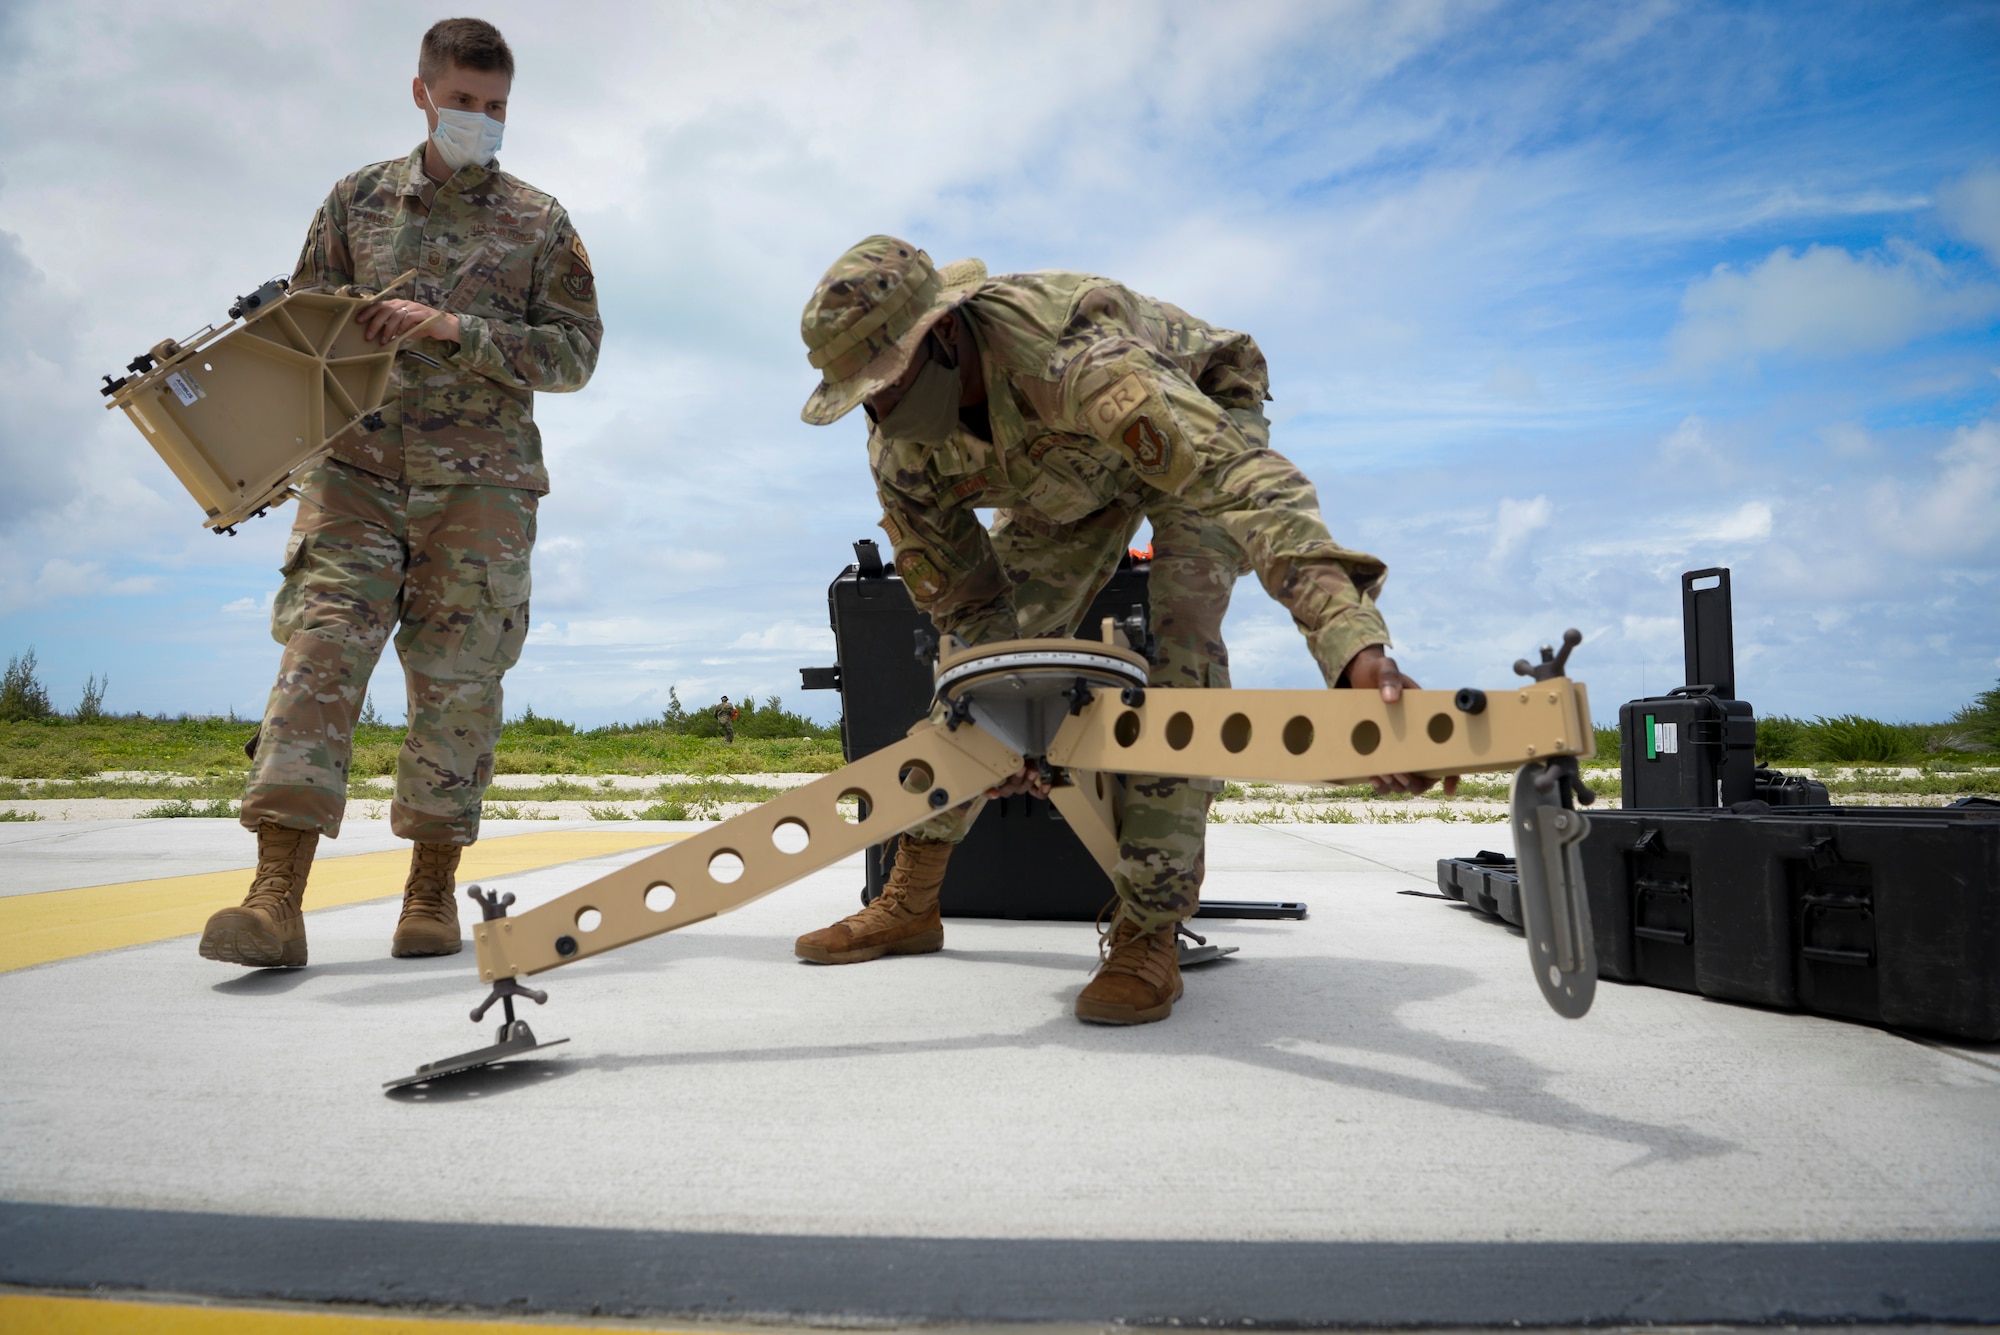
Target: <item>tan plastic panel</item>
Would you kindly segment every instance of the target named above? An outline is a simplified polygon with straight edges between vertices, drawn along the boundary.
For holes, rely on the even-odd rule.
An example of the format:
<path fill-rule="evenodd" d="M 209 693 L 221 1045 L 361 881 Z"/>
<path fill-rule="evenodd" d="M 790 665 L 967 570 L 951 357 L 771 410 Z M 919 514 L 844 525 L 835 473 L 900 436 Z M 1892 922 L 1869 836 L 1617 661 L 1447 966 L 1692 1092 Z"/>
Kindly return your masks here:
<path fill-rule="evenodd" d="M 207 527 L 225 529 L 284 499 L 296 475 L 361 418 L 381 406 L 395 388 L 394 359 L 416 330 L 383 346 L 368 342 L 353 316 L 380 298 L 305 291 L 281 296 L 236 325 L 194 336 L 186 346 L 170 341 L 159 346 L 160 365 L 127 381 L 111 398 L 110 405 L 123 409 L 205 512 Z"/>
<path fill-rule="evenodd" d="M 1117 776 L 1100 772 L 1071 771 L 1071 784 L 1058 786 L 1051 791 L 1050 799 L 1090 854 L 1107 875 L 1112 874 L 1119 856 L 1120 785 Z"/>
<path fill-rule="evenodd" d="M 942 810 L 968 800 L 1019 769 L 1023 758 L 971 725 L 953 731 L 925 721 L 904 740 L 519 916 L 473 924 L 473 934 L 482 981 L 537 973 L 694 923 L 747 904 L 797 879 L 913 827 Z M 866 801 L 869 815 L 855 823 L 841 813 L 839 802 L 859 796 Z M 731 854 L 741 863 L 741 873 L 724 881 L 716 874 L 723 854 Z M 669 890 L 671 902 L 659 908 L 647 906 L 648 893 L 661 885 Z M 901 777 L 914 769 L 930 775 L 909 791 Z M 568 954 L 558 946 L 565 939 L 575 944 Z"/>
<path fill-rule="evenodd" d="M 1563 677 L 1488 693 L 1485 712 L 1467 715 L 1454 706 L 1454 692 L 1411 690 L 1395 705 L 1385 704 L 1374 691 L 1357 690 L 1148 690 L 1144 704 L 1128 708 L 1116 695 L 1100 691 L 1080 714 L 1067 720 L 1050 746 L 1049 761 L 1071 769 L 1277 782 L 1358 782 L 1374 774 L 1412 773 L 1436 776 L 1516 767 L 1531 760 L 1595 754 L 1583 689 Z"/>

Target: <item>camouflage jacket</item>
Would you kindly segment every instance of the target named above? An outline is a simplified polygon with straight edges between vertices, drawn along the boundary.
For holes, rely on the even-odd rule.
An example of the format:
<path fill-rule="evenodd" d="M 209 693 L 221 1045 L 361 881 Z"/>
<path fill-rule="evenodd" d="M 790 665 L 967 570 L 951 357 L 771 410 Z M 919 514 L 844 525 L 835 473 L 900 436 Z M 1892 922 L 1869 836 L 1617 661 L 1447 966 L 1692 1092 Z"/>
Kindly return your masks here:
<path fill-rule="evenodd" d="M 335 443 L 334 458 L 369 472 L 418 485 L 485 484 L 546 493 L 548 480 L 533 411 L 534 391 L 570 392 L 585 386 L 596 364 L 602 329 L 589 257 L 560 203 L 491 165 L 463 167 L 441 186 L 425 176 L 421 145 L 406 158 L 373 164 L 338 182 L 313 220 L 293 278 L 294 287 L 357 285 L 380 289 L 410 269 L 418 270 L 409 298 L 460 317 L 461 342 L 415 339 L 398 360 L 401 413 L 384 412 L 385 427 L 372 433 L 355 428 Z"/>
<path fill-rule="evenodd" d="M 869 457 L 899 569 L 914 598 L 942 629 L 968 629 L 976 640 L 993 622 L 1006 623 L 1007 585 L 975 508 L 992 507 L 1057 543 L 1068 528 L 1114 504 L 1138 511 L 1168 498 L 1211 516 L 1227 512 L 1256 528 L 1258 462 L 1233 467 L 1257 452 L 1296 475 L 1296 469 L 1268 450 L 1260 405 L 1269 398 L 1266 361 L 1251 336 L 1207 325 L 1179 309 L 1102 278 L 1067 271 L 990 277 L 959 310 L 973 331 L 986 377 L 990 442 L 962 428 L 937 447 L 869 434 Z M 1316 512 L 1285 516 L 1277 540 L 1239 541 L 1253 560 L 1330 562 L 1343 569 L 1338 652 L 1389 640 L 1372 600 L 1387 571 L 1379 560 L 1334 545 Z"/>

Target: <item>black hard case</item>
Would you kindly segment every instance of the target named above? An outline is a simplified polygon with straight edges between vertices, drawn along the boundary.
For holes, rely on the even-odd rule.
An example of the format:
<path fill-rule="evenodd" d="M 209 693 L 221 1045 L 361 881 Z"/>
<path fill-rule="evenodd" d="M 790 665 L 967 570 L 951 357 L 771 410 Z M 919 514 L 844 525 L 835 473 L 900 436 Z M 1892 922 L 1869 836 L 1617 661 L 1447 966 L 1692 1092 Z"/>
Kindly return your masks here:
<path fill-rule="evenodd" d="M 1724 567 L 1684 572 L 1681 578 L 1682 594 L 1685 685 L 1667 696 L 1628 702 L 1620 708 L 1622 806 L 1627 809 L 1719 808 L 1754 798 L 1756 786 L 1754 755 L 1756 733 L 1753 706 L 1736 698 L 1730 571 Z M 1677 744 L 1671 749 L 1655 747 L 1651 740 L 1659 728 L 1667 729 Z"/>
<path fill-rule="evenodd" d="M 928 712 L 932 691 L 931 669 L 915 652 L 917 633 L 932 631 L 929 617 L 916 608 L 900 578 L 871 559 L 873 544 L 865 544 L 862 564 L 847 566 L 828 588 L 829 612 L 839 660 L 836 672 L 806 669 L 806 682 L 838 687 L 842 695 L 842 738 L 845 757 L 851 762 L 901 738 Z M 945 916 L 1091 921 L 1112 897 L 1110 881 L 1050 802 L 1023 795 L 990 801 L 950 861 L 939 902 Z M 1146 608 L 1149 564 L 1127 557 L 1090 606 L 1077 638 L 1098 640 L 1103 617 L 1124 618 L 1135 608 Z M 866 851 L 867 899 L 878 895 L 894 860 L 894 841 Z M 877 573 L 866 573 L 862 565 L 875 565 Z"/>
<path fill-rule="evenodd" d="M 1715 998 L 1789 1008 L 1984 1041 L 2000 1040 L 2000 808 L 1763 808 L 1737 811 L 1597 811 L 1582 851 L 1601 977 L 1697 992 Z"/>
<path fill-rule="evenodd" d="M 1622 806 L 1629 809 L 1723 808 L 1755 797 L 1756 782 L 1754 752 L 1757 730 L 1751 704 L 1703 693 L 1677 694 L 1630 701 L 1620 707 Z M 1668 752 L 1647 746 L 1647 732 L 1671 727 L 1677 749 Z"/>

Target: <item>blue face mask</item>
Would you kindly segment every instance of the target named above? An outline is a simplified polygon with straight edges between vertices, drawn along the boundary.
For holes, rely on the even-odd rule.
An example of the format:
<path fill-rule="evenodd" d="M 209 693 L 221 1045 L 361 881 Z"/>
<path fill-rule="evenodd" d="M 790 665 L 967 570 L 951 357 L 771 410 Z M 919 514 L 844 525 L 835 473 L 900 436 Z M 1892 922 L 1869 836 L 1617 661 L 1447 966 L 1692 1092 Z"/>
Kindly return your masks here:
<path fill-rule="evenodd" d="M 454 171 L 470 164 L 485 165 L 492 160 L 501 146 L 505 127 L 503 123 L 482 113 L 438 108 L 427 87 L 426 96 L 439 120 L 430 137 L 446 165 Z"/>

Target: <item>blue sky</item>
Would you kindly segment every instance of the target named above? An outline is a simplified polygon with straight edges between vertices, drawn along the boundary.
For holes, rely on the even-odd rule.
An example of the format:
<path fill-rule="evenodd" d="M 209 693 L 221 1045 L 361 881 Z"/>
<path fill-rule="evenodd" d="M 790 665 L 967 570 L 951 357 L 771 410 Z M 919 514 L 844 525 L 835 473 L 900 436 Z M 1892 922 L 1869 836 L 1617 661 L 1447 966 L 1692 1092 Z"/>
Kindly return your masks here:
<path fill-rule="evenodd" d="M 816 276 L 847 244 L 878 230 L 1002 271 L 1054 267 L 1099 271 L 1258 338 L 1273 366 L 1275 442 L 1316 480 L 1333 534 L 1389 561 L 1385 611 L 1405 667 L 1430 686 L 1503 683 L 1514 657 L 1574 624 L 1597 712 L 1680 683 L 1678 572 L 1712 564 L 1734 569 L 1740 690 L 1761 712 L 1939 719 L 2000 677 L 2000 16 L 1995 4 L 1861 5 L 1135 4 L 488 6 L 520 61 L 503 166 L 565 200 L 596 261 L 608 333 L 597 377 L 583 393 L 539 401 L 553 478 L 536 555 L 534 630 L 507 703 L 591 723 L 657 712 L 674 684 L 685 701 L 775 692 L 825 718 L 833 697 L 798 693 L 796 667 L 832 661 L 823 589 L 877 519 L 857 421 L 813 430 L 796 418 L 810 384 L 796 318 Z M 405 90 L 429 10 L 395 2 L 345 5 L 336 39 L 322 10 L 221 2 L 187 10 L 20 0 L 0 11 L 0 512 L 0 654 L 35 647 L 59 705 L 72 705 L 88 673 L 110 674 L 109 708 L 258 714 L 278 657 L 266 620 L 290 510 L 218 539 L 130 425 L 99 407 L 96 379 L 158 340 L 218 319 L 231 297 L 289 266 L 330 183 L 362 163 L 404 154 L 422 132 Z M 1239 685 L 1310 686 L 1318 677 L 1288 620 L 1246 579 L 1227 627 Z M 385 715 L 400 716 L 401 676 L 390 659 L 372 688 Z"/>

